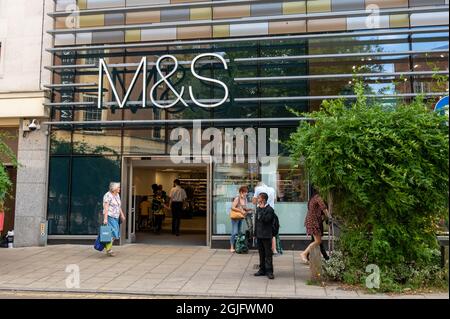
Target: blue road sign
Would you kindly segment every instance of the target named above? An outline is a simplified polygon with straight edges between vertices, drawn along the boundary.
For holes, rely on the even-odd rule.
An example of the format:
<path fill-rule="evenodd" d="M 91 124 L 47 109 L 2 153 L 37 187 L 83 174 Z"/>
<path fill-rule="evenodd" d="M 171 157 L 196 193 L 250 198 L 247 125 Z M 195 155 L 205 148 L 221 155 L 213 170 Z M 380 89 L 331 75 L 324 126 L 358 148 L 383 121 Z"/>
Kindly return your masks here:
<path fill-rule="evenodd" d="M 448 115 L 449 111 L 449 96 L 446 96 L 441 99 L 436 103 L 435 108 L 434 110 L 437 112 Z"/>

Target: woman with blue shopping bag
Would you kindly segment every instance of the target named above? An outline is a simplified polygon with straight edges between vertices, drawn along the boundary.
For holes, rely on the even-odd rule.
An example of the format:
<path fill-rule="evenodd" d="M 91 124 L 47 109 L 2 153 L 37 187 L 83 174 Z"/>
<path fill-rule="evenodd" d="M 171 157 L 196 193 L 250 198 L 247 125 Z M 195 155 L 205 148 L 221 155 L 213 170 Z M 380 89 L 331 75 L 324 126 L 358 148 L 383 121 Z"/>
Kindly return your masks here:
<path fill-rule="evenodd" d="M 115 256 L 115 254 L 112 250 L 114 240 L 120 238 L 120 234 L 119 217 L 123 223 L 125 220 L 125 216 L 121 208 L 120 189 L 120 183 L 111 182 L 109 187 L 109 191 L 104 195 L 103 200 L 103 225 L 108 226 L 111 233 L 111 239 L 108 243 L 104 244 L 107 256 Z M 107 231 L 107 227 L 102 227 L 102 232 L 99 237 L 105 236 L 104 238 L 108 237 Z"/>

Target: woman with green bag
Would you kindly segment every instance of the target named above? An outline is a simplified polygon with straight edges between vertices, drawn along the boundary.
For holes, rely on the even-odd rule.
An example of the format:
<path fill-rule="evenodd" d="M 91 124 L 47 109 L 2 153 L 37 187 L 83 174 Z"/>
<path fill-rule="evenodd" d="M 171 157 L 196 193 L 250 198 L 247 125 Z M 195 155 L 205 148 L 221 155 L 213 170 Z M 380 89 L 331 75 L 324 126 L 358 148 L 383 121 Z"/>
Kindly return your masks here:
<path fill-rule="evenodd" d="M 125 221 L 125 216 L 121 208 L 120 189 L 120 183 L 111 182 L 109 187 L 109 191 L 104 195 L 103 200 L 103 215 L 104 217 L 103 224 L 107 225 L 111 228 L 112 238 L 111 242 L 105 244 L 106 252 L 107 256 L 115 256 L 115 254 L 112 250 L 114 239 L 120 239 L 120 234 L 119 217 L 122 221 Z"/>

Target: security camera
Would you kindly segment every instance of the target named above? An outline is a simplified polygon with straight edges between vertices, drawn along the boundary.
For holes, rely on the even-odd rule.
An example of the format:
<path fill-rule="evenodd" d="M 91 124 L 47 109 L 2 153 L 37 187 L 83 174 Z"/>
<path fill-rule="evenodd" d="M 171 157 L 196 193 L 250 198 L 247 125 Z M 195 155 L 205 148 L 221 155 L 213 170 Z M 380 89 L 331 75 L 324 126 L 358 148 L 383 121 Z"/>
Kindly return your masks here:
<path fill-rule="evenodd" d="M 38 124 L 36 119 L 33 119 L 31 123 L 30 123 L 28 127 L 30 131 L 34 131 L 38 129 L 39 128 L 39 124 Z"/>

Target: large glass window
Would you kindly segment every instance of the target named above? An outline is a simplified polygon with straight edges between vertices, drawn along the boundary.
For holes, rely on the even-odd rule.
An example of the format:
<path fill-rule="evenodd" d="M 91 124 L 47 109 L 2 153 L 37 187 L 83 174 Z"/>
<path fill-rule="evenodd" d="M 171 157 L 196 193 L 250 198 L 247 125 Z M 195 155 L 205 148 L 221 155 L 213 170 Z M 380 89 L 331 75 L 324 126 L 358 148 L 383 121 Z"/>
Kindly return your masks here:
<path fill-rule="evenodd" d="M 232 201 L 238 194 L 239 187 L 244 186 L 248 186 L 250 191 L 248 199 L 250 207 L 254 207 L 251 203 L 255 188 L 260 180 L 267 185 L 274 188 L 276 193 L 275 212 L 279 218 L 280 222 L 280 235 L 301 235 L 306 233 L 304 226 L 304 221 L 307 210 L 307 204 L 309 193 L 307 176 L 304 168 L 300 166 L 295 167 L 290 162 L 288 157 L 277 157 L 271 159 L 267 164 L 214 164 L 213 197 L 213 235 L 229 235 L 231 232 L 231 222 L 229 216 Z M 244 222 L 244 231 L 247 225 Z"/>
<path fill-rule="evenodd" d="M 73 160 L 71 189 L 71 205 L 69 233 L 74 235 L 97 234 L 102 216 L 102 202 L 103 196 L 108 190 L 110 181 L 120 181 L 120 160 L 116 157 L 75 157 Z"/>
<path fill-rule="evenodd" d="M 110 181 L 120 181 L 120 161 L 118 157 L 51 157 L 50 162 L 49 193 L 48 204 L 49 235 L 93 235 L 98 233 L 98 228 L 101 222 L 102 214 L 102 199 L 104 194 L 108 191 Z"/>
<path fill-rule="evenodd" d="M 48 229 L 49 235 L 62 235 L 67 234 L 69 203 L 70 162 L 70 157 L 52 157 L 50 160 L 49 185 L 48 206 Z"/>

